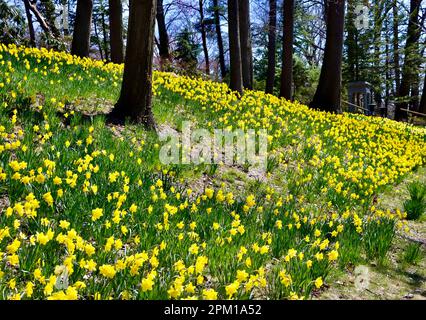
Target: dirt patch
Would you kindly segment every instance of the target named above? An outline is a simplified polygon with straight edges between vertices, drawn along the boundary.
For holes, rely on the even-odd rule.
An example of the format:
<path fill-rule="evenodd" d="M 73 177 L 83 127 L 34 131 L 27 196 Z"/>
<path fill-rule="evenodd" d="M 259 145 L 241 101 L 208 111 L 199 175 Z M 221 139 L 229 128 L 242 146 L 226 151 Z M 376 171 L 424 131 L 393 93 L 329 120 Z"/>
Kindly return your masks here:
<path fill-rule="evenodd" d="M 10 201 L 8 196 L 4 194 L 0 194 L 0 212 L 1 212 L 5 211 L 3 210 L 10 206 Z"/>

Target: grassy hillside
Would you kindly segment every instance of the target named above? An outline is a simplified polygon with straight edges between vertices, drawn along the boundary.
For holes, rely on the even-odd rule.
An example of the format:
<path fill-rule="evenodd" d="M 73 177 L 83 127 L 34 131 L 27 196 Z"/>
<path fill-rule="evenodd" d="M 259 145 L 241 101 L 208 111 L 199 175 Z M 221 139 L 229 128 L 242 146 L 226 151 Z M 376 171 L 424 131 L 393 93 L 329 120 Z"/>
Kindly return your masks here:
<path fill-rule="evenodd" d="M 223 84 L 158 72 L 154 74 L 154 114 L 160 128 L 180 129 L 182 120 L 191 120 L 203 128 L 268 129 L 268 169 L 265 175 L 250 175 L 252 168 L 209 165 L 163 166 L 157 155 L 162 143 L 155 134 L 135 125 L 117 126 L 106 125 L 103 114 L 110 110 L 119 94 L 122 66 L 73 57 L 64 53 L 0 45 L 0 258 L 0 298 L 7 299 L 127 299 L 310 298 L 313 291 L 321 290 L 331 270 L 364 260 L 384 261 L 396 231 L 407 228 L 404 212 L 375 208 L 377 194 L 426 163 L 426 130 L 386 119 L 352 114 L 335 115 L 308 109 L 305 105 L 288 102 L 260 92 L 248 92 L 240 99 Z"/>

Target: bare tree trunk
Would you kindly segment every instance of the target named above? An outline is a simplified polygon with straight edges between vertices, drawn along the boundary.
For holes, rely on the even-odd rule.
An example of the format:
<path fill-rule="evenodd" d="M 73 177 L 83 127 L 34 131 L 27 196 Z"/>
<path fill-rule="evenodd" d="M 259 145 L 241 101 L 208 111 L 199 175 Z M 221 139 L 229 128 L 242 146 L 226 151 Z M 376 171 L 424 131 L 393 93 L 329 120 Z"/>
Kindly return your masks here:
<path fill-rule="evenodd" d="M 114 63 L 120 64 L 124 61 L 123 40 L 123 32 L 122 9 L 122 4 L 121 0 L 109 0 L 109 15 L 110 37 L 111 57 L 111 61 Z"/>
<path fill-rule="evenodd" d="M 373 31 L 373 48 L 374 46 L 373 55 L 373 73 L 371 76 L 371 82 L 373 86 L 374 94 L 375 101 L 377 105 L 377 108 L 381 108 L 382 98 L 382 76 L 381 53 L 381 48 L 382 42 L 381 33 L 383 26 L 383 21 L 382 17 L 384 8 L 377 0 L 373 8 L 373 20 L 374 24 Z"/>
<path fill-rule="evenodd" d="M 390 83 L 390 59 L 391 61 L 390 54 L 390 44 L 389 27 L 389 23 L 387 19 L 385 21 L 385 52 L 386 56 L 385 65 L 385 97 L 384 116 L 387 116 L 389 100 L 391 88 Z"/>
<path fill-rule="evenodd" d="M 397 0 L 394 0 L 393 5 L 392 3 L 393 9 L 393 57 L 394 63 L 395 85 L 395 96 L 399 96 L 400 84 L 400 67 L 399 56 L 400 58 L 399 51 L 399 28 Z"/>
<path fill-rule="evenodd" d="M 101 58 L 101 60 L 104 60 L 104 57 L 101 43 L 97 28 L 97 22 L 96 15 L 93 20 L 94 29 L 96 40 Z"/>
<path fill-rule="evenodd" d="M 169 39 L 166 26 L 165 19 L 163 4 L 163 0 L 157 0 L 157 11 L 156 16 L 159 34 L 159 40 L 158 47 L 162 66 L 166 61 L 170 61 L 170 58 Z"/>
<path fill-rule="evenodd" d="M 74 30 L 72 43 L 71 48 L 71 54 L 76 55 L 80 57 L 89 57 L 90 41 L 90 36 L 93 4 L 93 0 L 77 0 L 77 8 L 75 20 L 74 25 Z"/>
<path fill-rule="evenodd" d="M 343 40 L 345 5 L 345 0 L 327 0 L 327 22 L 326 41 L 324 53 L 324 57 L 320 75 L 319 83 L 315 94 L 313 100 L 310 104 L 310 108 L 317 108 L 324 111 L 339 112 L 341 111 L 340 102 L 341 80 L 342 50 L 343 52 Z"/>
<path fill-rule="evenodd" d="M 275 61 L 276 47 L 276 25 L 277 21 L 276 16 L 276 0 L 269 0 L 269 12 L 268 35 L 268 58 L 267 77 L 266 82 L 265 93 L 273 94 L 274 89 L 275 75 L 276 59 Z"/>
<path fill-rule="evenodd" d="M 156 10 L 156 0 L 130 0 L 129 23 L 127 41 L 123 79 L 120 96 L 117 103 L 109 116 L 109 120 L 122 122 L 128 117 L 130 121 L 143 124 L 147 129 L 155 129 L 155 124 L 152 112 L 152 67 Z"/>
<path fill-rule="evenodd" d="M 31 12 L 30 11 L 29 0 L 24 0 L 23 3 L 24 1 L 25 10 L 28 23 L 28 26 L 30 38 L 30 45 L 31 47 L 35 47 L 36 46 L 35 39 L 35 33 L 32 18 Z"/>
<path fill-rule="evenodd" d="M 426 75 L 425 73 L 423 88 L 421 99 L 419 107 L 419 112 L 426 114 Z"/>
<path fill-rule="evenodd" d="M 65 36 L 69 35 L 69 23 L 68 21 L 69 17 L 69 13 L 68 0 L 61 0 L 62 8 L 62 24 L 63 32 Z"/>
<path fill-rule="evenodd" d="M 213 0 L 214 12 L 215 29 L 216 29 L 217 40 L 219 55 L 219 61 L 222 80 L 226 75 L 227 73 L 225 61 L 224 50 L 222 36 L 220 24 L 219 5 L 218 0 Z"/>
<path fill-rule="evenodd" d="M 407 38 L 404 50 L 404 64 L 402 68 L 402 75 L 399 93 L 399 97 L 402 101 L 396 104 L 395 115 L 395 120 L 400 121 L 408 114 L 400 109 L 407 109 L 409 105 L 409 101 L 412 97 L 412 94 L 410 97 L 410 88 L 415 80 L 415 76 L 418 71 L 418 65 L 416 65 L 418 61 L 416 49 L 418 48 L 418 43 L 420 34 L 418 21 L 419 13 L 419 9 L 421 4 L 421 0 L 410 0 L 410 13 L 407 31 Z"/>
<path fill-rule="evenodd" d="M 205 29 L 204 19 L 203 0 L 199 0 L 200 23 L 201 30 L 202 42 L 202 43 L 205 60 L 205 68 L 206 75 L 210 76 L 210 65 L 208 49 L 207 44 L 206 27 Z"/>
<path fill-rule="evenodd" d="M 60 33 L 58 29 L 55 24 L 55 6 L 51 0 L 40 0 L 41 3 L 44 9 L 45 15 L 45 19 L 54 37 L 59 37 Z"/>
<path fill-rule="evenodd" d="M 103 32 L 103 41 L 105 53 L 105 59 L 109 61 L 110 60 L 109 57 L 110 56 L 109 53 L 108 43 L 106 27 L 105 18 L 105 14 L 103 10 L 101 12 L 102 34 Z"/>
<path fill-rule="evenodd" d="M 293 96 L 292 88 L 293 82 L 293 53 L 294 31 L 294 0 L 284 0 L 283 11 L 284 20 L 283 29 L 283 41 L 282 64 L 281 81 L 280 96 L 288 100 L 292 100 Z"/>
<path fill-rule="evenodd" d="M 253 67 L 252 48 L 251 37 L 250 14 L 250 7 L 249 0 L 238 0 L 238 5 L 239 25 L 240 41 L 241 59 L 242 69 L 243 87 L 251 90 L 253 89 Z"/>
<path fill-rule="evenodd" d="M 228 0 L 228 26 L 230 58 L 230 89 L 238 92 L 242 95 L 243 94 L 242 71 L 239 28 L 238 0 Z"/>
<path fill-rule="evenodd" d="M 419 87 L 420 83 L 419 74 L 415 74 L 414 77 L 413 81 L 411 85 L 411 105 L 410 109 L 414 111 L 418 111 L 419 109 L 419 94 L 420 96 Z"/>
<path fill-rule="evenodd" d="M 51 36 L 52 34 L 52 32 L 49 26 L 46 21 L 38 10 L 36 6 L 36 3 L 31 1 L 32 0 L 26 0 L 29 7 L 29 8 L 36 18 L 37 21 L 47 36 Z"/>

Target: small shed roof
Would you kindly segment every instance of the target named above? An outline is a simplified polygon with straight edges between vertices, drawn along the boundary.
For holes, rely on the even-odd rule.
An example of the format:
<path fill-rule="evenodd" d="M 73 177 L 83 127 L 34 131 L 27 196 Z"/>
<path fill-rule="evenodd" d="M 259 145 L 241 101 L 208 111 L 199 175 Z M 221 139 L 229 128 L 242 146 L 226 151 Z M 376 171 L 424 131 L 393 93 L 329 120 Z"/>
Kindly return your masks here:
<path fill-rule="evenodd" d="M 369 82 L 365 81 L 352 81 L 354 82 L 349 82 L 348 85 L 349 88 L 363 88 L 367 87 L 371 88 L 372 86 Z"/>

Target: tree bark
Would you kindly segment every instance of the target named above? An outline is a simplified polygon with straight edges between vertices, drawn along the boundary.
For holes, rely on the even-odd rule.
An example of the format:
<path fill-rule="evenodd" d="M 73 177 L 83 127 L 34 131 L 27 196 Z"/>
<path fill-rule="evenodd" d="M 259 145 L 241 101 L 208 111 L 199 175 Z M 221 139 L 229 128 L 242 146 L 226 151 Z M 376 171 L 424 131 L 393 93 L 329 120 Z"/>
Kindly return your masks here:
<path fill-rule="evenodd" d="M 277 21 L 276 16 L 276 0 L 269 0 L 269 11 L 268 34 L 268 58 L 267 77 L 266 82 L 265 93 L 273 94 L 274 89 L 275 75 L 276 59 L 275 61 L 276 47 L 276 25 Z"/>
<path fill-rule="evenodd" d="M 315 94 L 310 106 L 311 108 L 315 108 L 326 111 L 337 112 L 341 112 L 340 102 L 341 80 L 341 73 L 343 42 L 345 0 L 327 0 L 327 22 L 326 41 L 324 53 L 324 57 L 320 75 L 319 83 Z"/>
<path fill-rule="evenodd" d="M 230 89 L 238 92 L 242 95 L 243 94 L 242 71 L 241 53 L 240 44 L 239 25 L 238 0 L 228 0 L 228 30 L 230 57 Z"/>
<path fill-rule="evenodd" d="M 101 43 L 97 28 L 97 22 L 96 15 L 93 20 L 94 29 L 96 40 L 101 58 L 101 60 L 104 60 L 104 57 Z"/>
<path fill-rule="evenodd" d="M 419 87 L 420 83 L 419 74 L 415 74 L 414 77 L 413 81 L 411 85 L 411 102 L 410 109 L 414 111 L 418 111 L 419 109 L 419 94 L 420 96 Z"/>
<path fill-rule="evenodd" d="M 158 45 L 159 53 L 161 61 L 161 65 L 170 60 L 169 37 L 167 31 L 165 20 L 164 10 L 163 5 L 163 0 L 157 0 L 157 11 L 156 16 L 159 34 L 159 40 Z"/>
<path fill-rule="evenodd" d="M 391 88 L 390 83 L 390 59 L 391 61 L 390 54 L 390 42 L 389 27 L 389 23 L 387 19 L 384 21 L 385 25 L 385 53 L 386 57 L 385 62 L 385 97 L 384 116 L 387 116 L 388 107 Z"/>
<path fill-rule="evenodd" d="M 423 88 L 421 99 L 419 107 L 419 112 L 422 113 L 426 114 L 426 75 L 425 73 Z"/>
<path fill-rule="evenodd" d="M 377 0 L 373 8 L 373 19 L 374 23 L 373 32 L 373 48 L 374 46 L 373 55 L 373 71 L 371 77 L 371 82 L 373 86 L 375 100 L 377 108 L 381 109 L 382 93 L 383 68 L 381 64 L 381 52 L 382 40 L 381 36 L 383 25 L 383 18 L 382 18 L 384 7 Z"/>
<path fill-rule="evenodd" d="M 284 20 L 283 29 L 283 40 L 282 47 L 283 45 L 282 58 L 282 66 L 281 79 L 280 96 L 288 100 L 292 100 L 293 96 L 292 88 L 293 82 L 293 53 L 294 31 L 294 0 L 284 0 L 283 11 Z"/>
<path fill-rule="evenodd" d="M 90 36 L 93 4 L 93 0 L 77 0 L 77 8 L 75 20 L 74 25 L 74 30 L 72 43 L 71 48 L 71 54 L 76 55 L 80 57 L 89 57 L 90 41 Z"/>
<path fill-rule="evenodd" d="M 400 82 L 400 67 L 399 56 L 400 58 L 399 51 L 399 24 L 398 13 L 397 0 L 394 0 L 393 4 L 393 52 L 395 83 L 395 97 L 399 96 Z"/>
<path fill-rule="evenodd" d="M 220 18 L 219 5 L 218 0 L 213 0 L 214 12 L 215 29 L 216 29 L 217 42 L 219 54 L 219 61 L 222 79 L 226 77 L 227 72 L 226 68 L 224 51 L 223 42 L 220 23 Z"/>
<path fill-rule="evenodd" d="M 252 90 L 253 88 L 253 67 L 252 48 L 251 37 L 250 14 L 250 7 L 249 0 L 238 0 L 238 8 L 240 41 L 241 59 L 242 70 L 243 86 L 244 88 Z"/>
<path fill-rule="evenodd" d="M 205 60 L 205 69 L 206 75 L 210 76 L 210 65 L 208 49 L 207 44 L 207 39 L 206 30 L 204 22 L 203 0 L 199 0 L 200 23 L 201 30 L 202 42 L 202 43 Z"/>
<path fill-rule="evenodd" d="M 24 0 L 24 3 L 26 15 L 28 23 L 28 26 L 30 38 L 30 45 L 31 47 L 35 47 L 36 46 L 35 39 L 35 33 L 33 24 L 32 17 L 29 4 L 29 0 Z"/>
<path fill-rule="evenodd" d="M 123 40 L 123 32 L 122 9 L 122 4 L 121 0 L 109 0 L 109 15 L 110 37 L 111 57 L 111 61 L 114 63 L 120 64 L 124 61 Z"/>
<path fill-rule="evenodd" d="M 67 36 L 69 35 L 69 15 L 68 0 L 61 0 L 62 8 L 62 26 L 64 35 Z"/>
<path fill-rule="evenodd" d="M 401 101 L 396 104 L 395 113 L 395 120 L 400 121 L 408 114 L 400 109 L 408 109 L 410 102 L 412 99 L 412 94 L 410 97 L 410 87 L 415 81 L 415 77 L 418 72 L 418 53 L 417 51 L 420 34 L 418 19 L 419 15 L 419 9 L 421 4 L 421 0 L 410 0 L 410 13 L 407 31 L 407 37 L 404 52 L 404 63 L 402 69 L 402 75 L 399 93 L 399 98 Z"/>
<path fill-rule="evenodd" d="M 102 10 L 100 14 L 101 14 L 102 31 L 103 35 L 103 41 L 105 53 L 105 60 L 109 61 L 110 54 L 109 53 L 108 43 L 106 27 L 105 18 L 105 14 L 103 10 Z"/>
<path fill-rule="evenodd" d="M 29 8 L 36 18 L 37 21 L 40 25 L 43 30 L 46 34 L 48 36 L 49 36 L 53 33 L 52 32 L 46 21 L 38 10 L 36 6 L 36 4 L 29 0 L 26 0 L 29 7 Z"/>
<path fill-rule="evenodd" d="M 152 112 L 152 71 L 155 21 L 156 13 L 156 0 L 131 0 L 129 11 L 129 23 L 127 41 L 123 79 L 120 96 L 113 110 L 109 116 L 109 120 L 123 122 L 127 117 L 132 122 L 143 124 L 148 129 L 155 129 L 155 124 Z"/>

